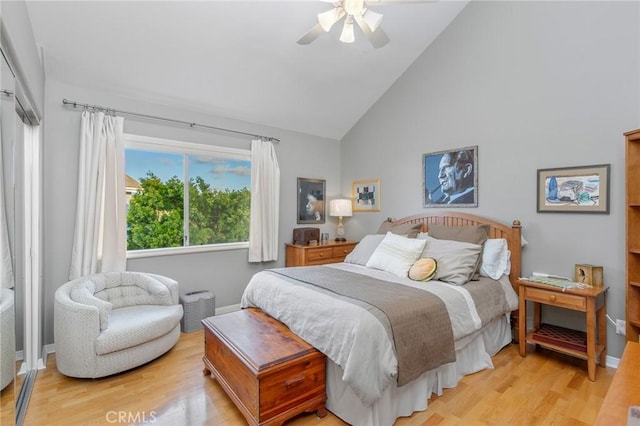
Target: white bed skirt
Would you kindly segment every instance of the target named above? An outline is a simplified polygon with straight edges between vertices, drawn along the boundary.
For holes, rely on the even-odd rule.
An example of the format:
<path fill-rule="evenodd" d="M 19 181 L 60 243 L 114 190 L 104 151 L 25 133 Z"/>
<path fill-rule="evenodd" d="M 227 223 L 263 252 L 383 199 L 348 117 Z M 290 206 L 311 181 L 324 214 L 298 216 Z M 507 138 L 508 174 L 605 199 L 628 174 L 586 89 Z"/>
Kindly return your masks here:
<path fill-rule="evenodd" d="M 441 396 L 444 388 L 455 388 L 458 382 L 463 376 L 493 367 L 491 357 L 512 341 L 512 335 L 508 315 L 498 319 L 479 331 L 456 342 L 456 361 L 426 372 L 417 379 L 400 388 L 394 385 L 388 387 L 380 398 L 371 406 L 365 406 L 347 384 L 342 381 L 343 371 L 338 365 L 327 359 L 326 385 L 327 389 L 327 409 L 346 422 L 355 426 L 381 426 L 392 425 L 398 417 L 410 416 L 414 411 L 426 411 L 429 397 L 433 393 Z"/>

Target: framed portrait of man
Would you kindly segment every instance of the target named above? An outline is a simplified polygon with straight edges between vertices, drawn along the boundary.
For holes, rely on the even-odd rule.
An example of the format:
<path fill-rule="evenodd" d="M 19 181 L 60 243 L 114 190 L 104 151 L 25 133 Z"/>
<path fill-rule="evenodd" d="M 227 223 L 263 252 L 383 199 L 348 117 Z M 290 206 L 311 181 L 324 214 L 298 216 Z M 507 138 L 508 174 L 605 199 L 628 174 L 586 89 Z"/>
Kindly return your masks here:
<path fill-rule="evenodd" d="M 478 146 L 466 147 L 430 153 L 423 155 L 423 185 L 424 207 L 478 207 L 478 201 Z"/>
<path fill-rule="evenodd" d="M 321 179 L 297 178 L 297 224 L 321 224 L 325 223 L 326 210 L 325 205 L 325 193 L 326 181 Z"/>

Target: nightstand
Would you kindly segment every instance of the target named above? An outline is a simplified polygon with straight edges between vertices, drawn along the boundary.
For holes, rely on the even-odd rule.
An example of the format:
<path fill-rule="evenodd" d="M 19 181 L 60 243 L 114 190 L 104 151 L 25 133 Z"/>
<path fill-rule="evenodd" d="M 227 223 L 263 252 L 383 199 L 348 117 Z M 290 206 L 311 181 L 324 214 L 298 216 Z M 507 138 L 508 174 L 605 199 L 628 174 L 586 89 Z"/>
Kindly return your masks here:
<path fill-rule="evenodd" d="M 605 367 L 607 337 L 606 332 L 606 310 L 605 297 L 608 286 L 580 288 L 562 288 L 522 279 L 518 280 L 519 288 L 519 350 L 521 356 L 526 357 L 526 343 L 531 343 L 586 360 L 588 368 L 588 376 L 591 381 L 595 381 L 596 375 L 596 358 L 601 367 Z M 561 327 L 541 325 L 541 308 L 542 304 L 584 312 L 586 317 L 586 345 L 582 346 L 576 343 L 582 333 Z M 534 317 L 534 330 L 527 333 L 526 312 L 526 301 L 533 301 Z M 553 332 L 547 334 L 545 328 Z"/>
<path fill-rule="evenodd" d="M 286 244 L 286 267 L 298 266 L 319 265 L 342 262 L 345 258 L 354 248 L 357 243 L 356 241 L 336 242 L 332 241 L 327 243 L 314 245 L 299 245 L 290 243 Z"/>

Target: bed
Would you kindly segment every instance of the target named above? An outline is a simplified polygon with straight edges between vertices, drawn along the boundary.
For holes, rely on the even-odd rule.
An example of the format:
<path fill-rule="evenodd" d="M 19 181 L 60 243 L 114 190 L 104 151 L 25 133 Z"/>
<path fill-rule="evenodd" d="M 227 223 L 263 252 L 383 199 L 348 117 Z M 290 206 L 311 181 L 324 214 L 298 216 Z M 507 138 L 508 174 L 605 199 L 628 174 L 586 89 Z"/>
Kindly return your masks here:
<path fill-rule="evenodd" d="M 254 274 L 241 299 L 241 307 L 257 307 L 285 324 L 294 332 L 327 356 L 327 409 L 348 423 L 355 425 L 391 425 L 399 417 L 426 410 L 432 392 L 440 396 L 445 388 L 454 388 L 463 376 L 493 367 L 491 357 L 512 341 L 511 313 L 517 309 L 517 280 L 520 274 L 521 225 L 517 220 L 508 226 L 483 217 L 463 213 L 438 211 L 427 215 L 410 216 L 382 225 L 378 233 L 365 236 L 343 263 L 267 270 Z M 409 279 L 407 265 L 414 264 L 423 257 L 432 257 L 439 262 L 434 280 L 426 282 Z M 479 240 L 470 241 L 480 234 L 485 235 Z M 474 259 L 485 261 L 481 267 Z M 403 298 L 406 305 L 397 305 Z"/>

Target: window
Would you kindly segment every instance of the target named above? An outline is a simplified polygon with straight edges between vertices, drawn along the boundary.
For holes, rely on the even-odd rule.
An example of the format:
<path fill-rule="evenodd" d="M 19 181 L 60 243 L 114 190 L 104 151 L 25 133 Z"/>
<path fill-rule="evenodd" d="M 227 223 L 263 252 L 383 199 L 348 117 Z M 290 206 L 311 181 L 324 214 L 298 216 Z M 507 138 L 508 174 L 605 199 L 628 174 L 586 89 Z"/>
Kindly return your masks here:
<path fill-rule="evenodd" d="M 127 208 L 127 247 L 130 256 L 133 251 L 161 254 L 174 253 L 178 247 L 182 251 L 195 247 L 211 249 L 247 247 L 249 238 L 251 170 L 250 151 L 130 135 L 125 135 L 125 171 Z"/>

